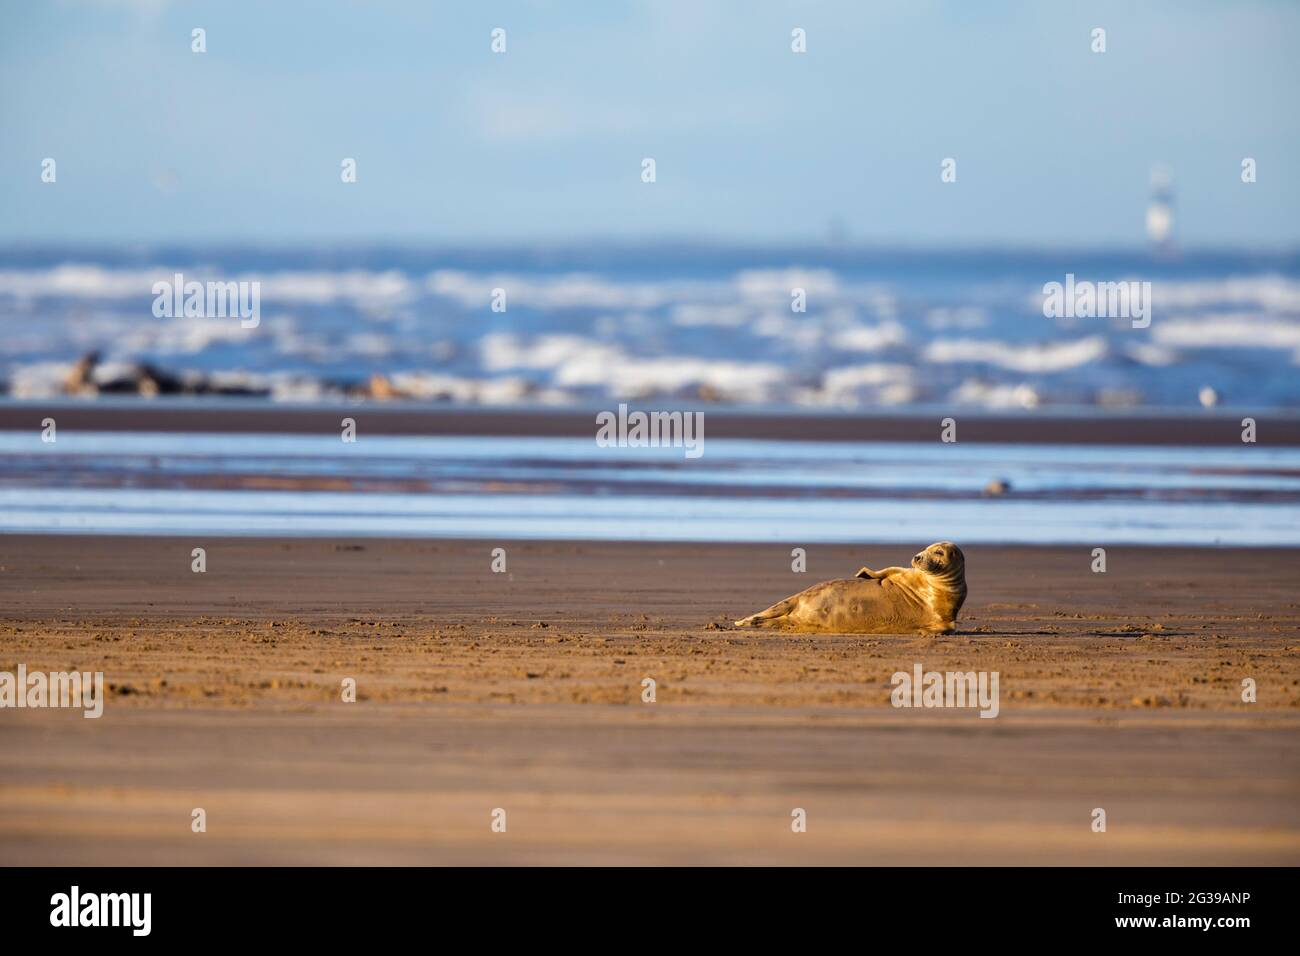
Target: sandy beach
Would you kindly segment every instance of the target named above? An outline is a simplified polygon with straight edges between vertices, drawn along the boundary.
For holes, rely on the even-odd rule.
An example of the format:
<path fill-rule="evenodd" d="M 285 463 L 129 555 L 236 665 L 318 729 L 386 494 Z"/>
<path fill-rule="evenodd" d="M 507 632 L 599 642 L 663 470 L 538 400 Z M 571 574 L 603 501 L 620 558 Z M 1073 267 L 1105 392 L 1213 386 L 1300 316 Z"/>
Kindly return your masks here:
<path fill-rule="evenodd" d="M 812 897 L 819 916 L 847 916 L 873 936 L 962 940 L 985 928 L 1032 941 L 1290 928 L 1282 879 L 1300 865 L 1300 202 L 1288 161 L 1300 151 L 1300 3 L 1111 3 L 1094 18 L 1064 4 L 537 4 L 360 3 L 192 5 L 136 2 L 13 4 L 2 38 L 0 221 L 0 876 L 4 938 L 65 931 L 206 943 L 373 944 L 437 902 L 474 926 L 472 901 L 524 928 L 590 912 L 579 893 L 502 885 L 563 866 L 576 878 L 727 868 L 788 898 L 784 867 L 846 869 L 852 881 Z M 670 912 L 658 893 L 642 893 L 651 926 Z M 601 911 L 639 930 L 626 904 Z"/>
<path fill-rule="evenodd" d="M 1092 574 L 1087 548 L 967 547 L 970 598 L 952 637 L 797 635 L 733 631 L 726 623 L 816 581 L 906 559 L 897 546 L 810 547 L 807 574 L 791 573 L 789 549 L 774 546 L 424 540 L 206 539 L 208 572 L 192 574 L 189 538 L 14 536 L 0 537 L 0 670 L 102 670 L 111 689 L 101 720 L 52 709 L 0 713 L 0 863 L 71 864 L 709 864 L 1295 864 L 1300 861 L 1300 551 L 1111 548 L 1106 574 Z M 927 669 L 1000 672 L 1001 713 L 988 721 L 969 710 L 894 709 L 890 676 L 919 662 Z M 1258 703 L 1241 702 L 1242 678 L 1258 682 Z M 493 547 L 506 549 L 508 572 L 490 571 Z M 190 832 L 193 808 L 207 811 L 207 833 Z M 791 832 L 793 809 L 807 811 L 807 833 Z M 1092 810 L 1107 810 L 1107 832 L 1092 833 Z M 357 702 L 340 700 L 345 677 L 357 680 Z M 507 832 L 491 832 L 493 809 L 507 811 Z M 656 702 L 642 702 L 643 678 L 656 681 Z"/>

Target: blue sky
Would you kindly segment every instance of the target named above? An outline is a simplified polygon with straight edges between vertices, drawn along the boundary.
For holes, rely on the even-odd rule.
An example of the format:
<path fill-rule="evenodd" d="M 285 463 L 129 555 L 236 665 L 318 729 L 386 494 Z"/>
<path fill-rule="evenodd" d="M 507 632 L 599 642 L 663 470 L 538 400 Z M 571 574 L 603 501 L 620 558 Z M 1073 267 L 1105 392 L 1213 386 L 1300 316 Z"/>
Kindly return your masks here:
<path fill-rule="evenodd" d="M 679 0 L 635 2 L 456 2 L 0 0 L 0 241 L 468 242 L 677 236 L 780 243 L 820 240 L 837 221 L 853 241 L 924 244 L 1140 245 L 1151 167 L 1167 163 L 1177 186 L 1176 235 L 1186 245 L 1291 245 L 1300 241 L 1300 5 L 1286 0 L 1101 2 L 798 2 Z M 1248 155 L 1258 162 L 1258 183 L 1242 184 L 1239 163 Z M 508 53 L 490 53 L 490 30 L 507 29 Z M 807 30 L 808 53 L 790 53 L 790 30 Z M 190 53 L 190 30 L 207 30 L 207 54 Z M 342 158 L 357 159 L 358 183 L 340 182 Z M 57 184 L 39 181 L 44 157 L 57 159 Z M 939 182 L 944 157 L 957 159 L 957 183 Z M 1092 28 L 1107 29 L 1107 53 L 1090 51 Z M 658 182 L 641 183 L 641 159 L 656 159 Z"/>

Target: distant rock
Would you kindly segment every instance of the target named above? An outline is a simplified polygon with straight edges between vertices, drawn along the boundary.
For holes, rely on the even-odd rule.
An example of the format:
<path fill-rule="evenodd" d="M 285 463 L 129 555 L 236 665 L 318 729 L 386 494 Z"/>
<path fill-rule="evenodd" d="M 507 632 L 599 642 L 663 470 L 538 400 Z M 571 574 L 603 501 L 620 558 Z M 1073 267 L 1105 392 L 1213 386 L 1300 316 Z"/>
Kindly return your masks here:
<path fill-rule="evenodd" d="M 64 394 L 77 396 L 110 395 L 138 395 L 144 397 L 163 395 L 225 395 L 264 396 L 269 394 L 269 389 L 238 382 L 221 382 L 200 374 L 177 374 L 146 363 L 135 363 L 104 365 L 99 352 L 93 351 L 83 356 L 71 367 L 63 381 Z"/>

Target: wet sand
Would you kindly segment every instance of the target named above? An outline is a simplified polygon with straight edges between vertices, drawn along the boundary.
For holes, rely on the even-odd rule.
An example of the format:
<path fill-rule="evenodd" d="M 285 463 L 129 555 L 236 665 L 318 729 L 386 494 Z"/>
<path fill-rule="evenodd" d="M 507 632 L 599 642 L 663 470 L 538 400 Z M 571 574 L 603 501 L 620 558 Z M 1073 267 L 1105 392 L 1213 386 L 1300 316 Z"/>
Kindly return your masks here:
<path fill-rule="evenodd" d="M 669 407 L 705 413 L 708 438 L 805 441 L 938 442 L 943 417 L 955 414 L 961 442 L 974 443 L 1177 446 L 1241 445 L 1242 417 L 1255 419 L 1260 447 L 1300 447 L 1300 414 L 1274 409 L 1157 410 L 1139 409 L 1101 414 L 1089 407 L 1073 413 L 1047 409 L 1013 412 L 931 410 L 889 412 L 747 409 L 698 399 L 631 405 L 649 408 Z M 258 399 L 136 398 L 102 400 L 0 400 L 0 430 L 37 431 L 46 417 L 54 417 L 60 430 L 214 433 L 338 434 L 341 415 L 355 418 L 360 433 L 377 435 L 506 436 L 592 438 L 596 413 L 606 408 L 474 406 L 379 400 L 310 404 L 277 403 Z"/>
<path fill-rule="evenodd" d="M 395 863 L 1300 864 L 1300 551 L 1108 548 L 1108 573 L 1092 574 L 1090 548 L 967 547 L 970 596 L 956 636 L 795 636 L 730 629 L 726 623 L 817 581 L 907 559 L 898 546 L 810 547 L 806 575 L 791 572 L 789 547 L 607 543 L 45 537 L 0 536 L 0 670 L 102 670 L 112 688 L 101 720 L 59 710 L 0 710 L 0 864 Z M 968 710 L 893 709 L 890 675 L 920 662 L 926 670 L 999 671 L 1002 709 L 995 720 Z M 207 548 L 207 573 L 191 573 L 191 547 Z M 506 548 L 507 573 L 491 573 L 491 548 Z M 1240 701 L 1243 677 L 1258 682 L 1258 703 Z M 190 832 L 194 807 L 207 811 L 207 833 Z M 357 702 L 339 699 L 345 677 L 357 680 Z M 791 832 L 793 809 L 807 811 L 807 833 Z M 1107 810 L 1107 832 L 1092 833 L 1092 811 Z M 506 833 L 491 832 L 493 809 L 506 810 Z M 642 702 L 643 678 L 656 680 L 656 702 Z"/>

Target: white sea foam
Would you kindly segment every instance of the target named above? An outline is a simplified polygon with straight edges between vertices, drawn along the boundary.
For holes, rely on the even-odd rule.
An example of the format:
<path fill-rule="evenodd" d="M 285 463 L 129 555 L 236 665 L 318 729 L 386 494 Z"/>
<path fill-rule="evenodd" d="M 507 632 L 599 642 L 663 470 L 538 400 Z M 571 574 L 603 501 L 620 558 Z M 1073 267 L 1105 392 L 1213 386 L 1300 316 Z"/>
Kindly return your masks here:
<path fill-rule="evenodd" d="M 950 400 L 957 404 L 980 406 L 993 409 L 1016 408 L 1037 408 L 1043 399 L 1038 390 L 1027 384 L 992 383 L 982 380 L 971 379 L 963 382 L 950 394 Z"/>
<path fill-rule="evenodd" d="M 511 333 L 491 333 L 479 339 L 479 350 L 483 367 L 490 371 L 517 369 L 561 369 L 572 365 L 581 366 L 620 362 L 625 361 L 625 355 L 618 347 L 576 335 L 556 334 L 541 335 L 528 340 Z"/>
<path fill-rule="evenodd" d="M 1176 350 L 1159 345 L 1142 342 L 1135 342 L 1124 347 L 1123 352 L 1127 357 L 1140 364 L 1152 367 L 1167 367 L 1175 364 L 1180 360 L 1181 356 Z"/>
<path fill-rule="evenodd" d="M 786 269 L 782 270 L 747 270 L 736 273 L 732 283 L 736 292 L 741 298 L 754 303 L 790 302 L 793 289 L 803 289 L 810 299 L 828 301 L 839 297 L 842 288 L 834 273 L 824 269 Z"/>
<path fill-rule="evenodd" d="M 63 384 L 72 368 L 72 363 L 58 362 L 38 362 L 17 367 L 12 372 L 10 387 L 13 396 L 20 399 L 45 399 L 55 397 L 62 393 Z"/>
<path fill-rule="evenodd" d="M 706 391 L 718 400 L 753 402 L 765 402 L 773 399 L 773 389 L 785 381 L 785 371 L 774 364 L 707 360 L 688 356 L 668 356 L 656 358 L 627 357 L 608 364 L 589 361 L 567 363 L 556 372 L 555 383 L 562 387 L 598 387 L 616 397 L 629 397 L 682 394 L 689 391 L 703 396 Z"/>
<path fill-rule="evenodd" d="M 507 309 L 520 305 L 533 309 L 550 310 L 583 308 L 594 309 L 654 309 L 682 299 L 699 298 L 724 301 L 724 287 L 720 283 L 668 282 L 620 282 L 589 274 L 575 273 L 541 277 L 506 273 L 478 274 L 455 270 L 438 270 L 425 279 L 425 289 L 435 295 L 451 298 L 467 309 L 488 309 L 495 288 L 507 291 Z"/>
<path fill-rule="evenodd" d="M 1202 308 L 1230 305 L 1252 305 L 1271 312 L 1300 312 L 1300 281 L 1272 275 L 1204 281 L 1153 281 L 1152 288 L 1155 307 L 1162 310 Z"/>
<path fill-rule="evenodd" d="M 183 354 L 196 354 L 216 344 L 246 342 L 253 333 L 251 329 L 242 328 L 240 323 L 178 317 L 167 319 L 153 319 L 132 323 L 118 336 L 115 347 L 132 353 Z"/>
<path fill-rule="evenodd" d="M 934 341 L 923 352 L 926 361 L 940 363 L 983 363 L 1023 373 L 1048 373 L 1072 368 L 1100 360 L 1108 354 L 1106 340 L 1098 335 L 1070 341 L 1022 345 L 994 340 L 961 339 Z"/>
<path fill-rule="evenodd" d="M 475 273 L 451 269 L 435 271 L 426 277 L 425 289 L 433 294 L 450 298 L 466 308 L 484 308 L 490 302 L 493 288 L 506 289 L 508 305 L 518 303 L 534 309 L 551 310 L 579 308 L 645 310 L 674 307 L 683 325 L 710 324 L 707 307 L 730 310 L 730 316 L 736 315 L 737 301 L 754 305 L 790 304 L 792 291 L 801 287 L 818 306 L 842 300 L 847 293 L 830 270 L 742 270 L 727 280 L 673 280 L 648 282 L 622 281 L 585 273 L 569 273 L 542 277 L 521 273 Z"/>
<path fill-rule="evenodd" d="M 59 297 L 86 299 L 113 300 L 137 297 L 143 300 L 152 299 L 151 288 L 154 282 L 174 274 L 175 270 L 159 267 L 129 270 L 105 268 L 93 265 L 69 263 L 46 269 L 18 269 L 0 270 L 0 294 L 18 298 Z"/>
<path fill-rule="evenodd" d="M 836 331 L 831 336 L 830 341 L 835 348 L 849 351 L 872 352 L 903 344 L 907 342 L 907 333 L 903 326 L 895 321 L 887 321 L 875 326 L 857 325 Z"/>
<path fill-rule="evenodd" d="M 463 377 L 433 373 L 412 373 L 396 373 L 392 378 L 392 385 L 403 395 L 420 399 L 449 401 L 474 404 L 496 405 L 517 403 L 531 397 L 534 389 L 528 380 L 518 377 L 486 378 Z"/>
<path fill-rule="evenodd" d="M 867 405 L 883 405 L 890 406 L 906 404 L 916 400 L 918 390 L 915 384 L 915 371 L 909 366 L 896 363 L 871 363 L 828 370 L 823 376 L 821 389 L 802 391 L 798 397 L 802 404 Z"/>
<path fill-rule="evenodd" d="M 1219 313 L 1204 316 L 1173 318 L 1152 326 L 1155 340 L 1164 345 L 1188 348 L 1254 348 L 1291 349 L 1300 347 L 1300 322 L 1266 318 L 1250 313 Z"/>
<path fill-rule="evenodd" d="M 394 270 L 381 272 L 351 270 L 340 272 L 304 271 L 249 274 L 247 278 L 260 280 L 262 300 L 267 301 L 324 304 L 341 301 L 347 301 L 359 307 L 388 306 L 415 298 L 419 286 L 402 273 Z"/>
<path fill-rule="evenodd" d="M 111 269 L 98 266 L 71 263 L 45 269 L 0 270 L 0 294 L 23 299 L 42 297 L 106 300 L 138 299 L 153 300 L 152 286 L 155 282 L 170 281 L 177 272 L 192 278 L 201 276 L 207 281 L 259 281 L 262 300 L 322 304 L 346 300 L 360 307 L 408 300 L 419 288 L 399 271 L 372 272 L 361 270 L 342 271 L 300 271 L 227 273 L 216 267 L 190 265 L 182 268 L 163 265 L 131 269 Z"/>
<path fill-rule="evenodd" d="M 550 370 L 553 384 L 563 389 L 574 388 L 599 389 L 618 397 L 680 393 L 687 390 L 709 390 L 734 400 L 760 401 L 769 399 L 772 389 L 784 382 L 786 372 L 777 365 L 704 359 L 691 356 L 635 356 L 616 346 L 573 335 L 544 335 L 528 340 L 509 333 L 492 333 L 479 340 L 482 363 L 487 370 L 530 369 Z"/>

